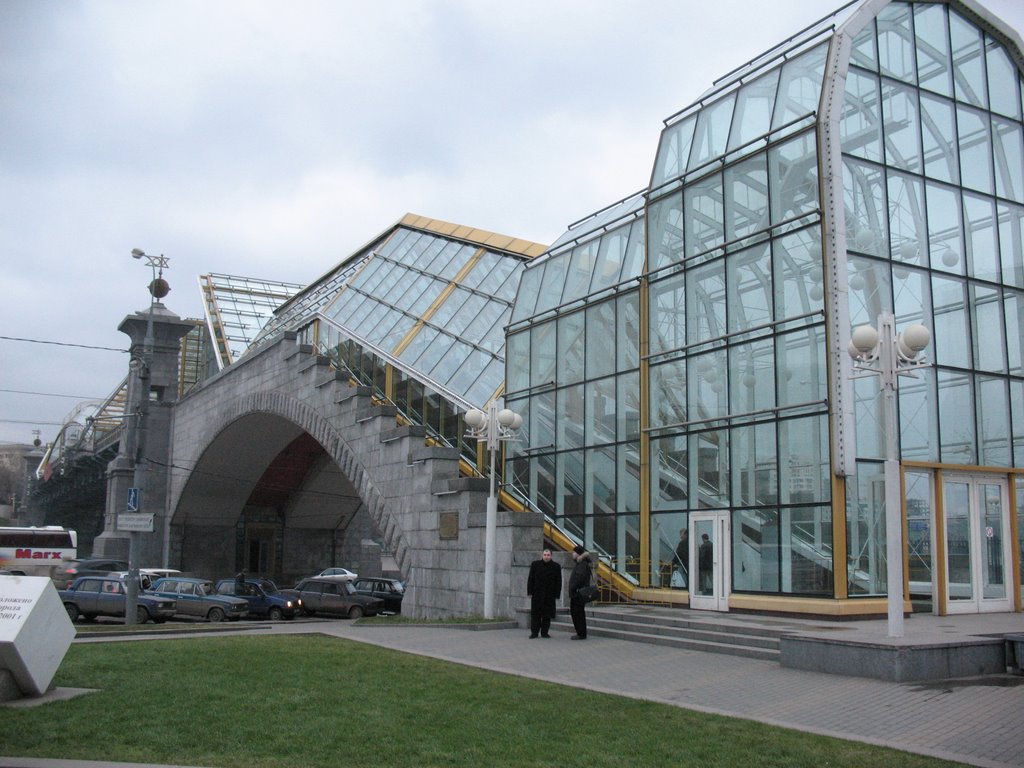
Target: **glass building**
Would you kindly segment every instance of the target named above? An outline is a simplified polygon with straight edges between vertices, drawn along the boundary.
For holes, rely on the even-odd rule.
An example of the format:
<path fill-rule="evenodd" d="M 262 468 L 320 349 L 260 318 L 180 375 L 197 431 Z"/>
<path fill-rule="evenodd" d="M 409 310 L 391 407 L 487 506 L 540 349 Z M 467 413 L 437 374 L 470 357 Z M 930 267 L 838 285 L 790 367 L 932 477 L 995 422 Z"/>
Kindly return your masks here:
<path fill-rule="evenodd" d="M 919 609 L 942 613 L 1020 610 L 1024 447 L 1024 254 L 1024 145 L 1021 38 L 972 2 L 852 3 L 724 77 L 692 105 L 665 120 L 649 187 L 571 226 L 545 254 L 526 265 L 507 332 L 506 402 L 525 417 L 524 437 L 508 464 L 509 479 L 559 527 L 591 548 L 631 586 L 632 596 L 717 610 L 772 610 L 842 615 L 876 613 L 887 594 L 884 463 L 887 433 L 879 376 L 854 376 L 847 348 L 852 329 L 893 313 L 897 331 L 918 323 L 930 329 L 929 366 L 899 380 L 898 411 L 906 597 Z"/>
<path fill-rule="evenodd" d="M 461 448 L 467 474 L 484 464 L 475 440 L 466 440 L 464 413 L 499 398 L 525 420 L 504 458 L 504 504 L 544 513 L 546 540 L 559 548 L 581 543 L 599 556 L 602 581 L 630 599 L 711 609 L 849 616 L 885 613 L 890 589 L 886 519 L 899 519 L 905 607 L 941 613 L 1021 610 L 1024 537 L 1024 212 L 1024 41 L 972 0 L 905 2 L 856 0 L 716 81 L 696 102 L 665 120 L 648 186 L 571 225 L 550 247 L 408 214 L 307 287 L 219 275 L 202 277 L 208 340 L 193 341 L 183 389 L 287 331 L 397 410 L 400 421 L 424 425 L 429 441 Z M 855 368 L 848 351 L 853 329 L 890 321 L 898 332 L 918 323 L 930 331 L 926 366 L 900 377 L 892 431 L 881 378 Z M 886 459 L 898 460 L 898 474 L 886 484 Z"/>

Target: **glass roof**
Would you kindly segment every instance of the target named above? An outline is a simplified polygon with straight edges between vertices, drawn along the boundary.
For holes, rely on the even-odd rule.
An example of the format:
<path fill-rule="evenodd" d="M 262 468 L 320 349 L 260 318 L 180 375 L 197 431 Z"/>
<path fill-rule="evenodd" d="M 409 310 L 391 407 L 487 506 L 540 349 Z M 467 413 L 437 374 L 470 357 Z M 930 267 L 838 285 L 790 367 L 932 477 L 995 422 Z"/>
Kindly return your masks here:
<path fill-rule="evenodd" d="M 667 119 L 660 141 L 649 189 L 640 191 L 570 226 L 545 255 L 527 268 L 511 320 L 515 323 L 567 305 L 638 277 L 643 269 L 644 216 L 647 198 L 680 186 L 689 175 L 695 178 L 717 169 L 722 158 L 732 161 L 762 148 L 766 137 L 776 140 L 805 127 L 814 120 L 819 101 L 829 37 L 861 1 L 855 0 L 719 79 L 697 102 Z"/>
<path fill-rule="evenodd" d="M 199 284 L 204 300 L 205 317 L 212 341 L 212 347 L 219 369 L 223 369 L 241 357 L 259 335 L 276 310 L 303 287 L 297 284 L 210 273 L 199 277 Z"/>
<path fill-rule="evenodd" d="M 280 330 L 300 330 L 317 319 L 463 406 L 481 407 L 502 387 L 504 376 L 504 327 L 508 325 L 524 262 L 544 252 L 542 245 L 421 217 L 409 215 L 283 306 L 257 340 L 257 344 Z"/>
<path fill-rule="evenodd" d="M 636 193 L 572 225 L 555 242 L 543 257 L 532 262 L 526 268 L 510 321 L 515 323 L 615 288 L 638 277 L 642 272 L 644 257 L 644 192 Z"/>
<path fill-rule="evenodd" d="M 681 181 L 688 173 L 698 176 L 717 167 L 717 162 L 726 156 L 730 161 L 761 148 L 766 137 L 777 139 L 802 128 L 813 121 L 819 102 L 828 44 L 827 39 L 788 58 L 777 59 L 775 67 L 747 81 L 732 81 L 734 88 L 707 103 L 703 101 L 672 119 L 662 133 L 651 182 L 653 193 Z"/>

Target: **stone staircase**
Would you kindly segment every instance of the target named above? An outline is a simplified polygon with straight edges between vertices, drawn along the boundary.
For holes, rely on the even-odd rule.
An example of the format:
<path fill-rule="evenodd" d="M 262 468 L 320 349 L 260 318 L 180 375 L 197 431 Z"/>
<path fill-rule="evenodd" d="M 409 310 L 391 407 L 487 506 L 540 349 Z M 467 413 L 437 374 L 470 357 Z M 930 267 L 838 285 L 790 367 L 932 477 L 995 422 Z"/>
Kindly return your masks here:
<path fill-rule="evenodd" d="M 628 605 L 601 605 L 587 609 L 588 636 L 603 637 L 773 661 L 780 661 L 779 638 L 793 630 L 789 627 L 732 619 L 724 615 L 686 609 L 641 607 Z M 552 623 L 552 630 L 574 633 L 569 613 L 560 611 Z"/>

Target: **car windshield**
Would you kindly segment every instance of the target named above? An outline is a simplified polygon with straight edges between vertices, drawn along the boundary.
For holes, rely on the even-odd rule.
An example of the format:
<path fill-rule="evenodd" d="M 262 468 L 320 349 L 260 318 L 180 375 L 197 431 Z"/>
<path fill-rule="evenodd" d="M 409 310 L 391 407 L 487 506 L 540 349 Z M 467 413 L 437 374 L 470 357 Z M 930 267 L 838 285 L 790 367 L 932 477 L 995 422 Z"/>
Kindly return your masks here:
<path fill-rule="evenodd" d="M 213 592 L 212 588 L 212 584 L 209 582 L 204 582 L 199 585 L 198 593 L 202 595 L 209 595 Z"/>
<path fill-rule="evenodd" d="M 259 585 L 263 590 L 266 594 L 270 595 L 277 594 L 279 591 L 275 584 L 272 582 L 264 580 L 259 583 Z"/>
<path fill-rule="evenodd" d="M 348 581 L 344 581 L 339 585 L 343 593 L 350 594 L 355 594 L 356 590 L 352 582 Z"/>

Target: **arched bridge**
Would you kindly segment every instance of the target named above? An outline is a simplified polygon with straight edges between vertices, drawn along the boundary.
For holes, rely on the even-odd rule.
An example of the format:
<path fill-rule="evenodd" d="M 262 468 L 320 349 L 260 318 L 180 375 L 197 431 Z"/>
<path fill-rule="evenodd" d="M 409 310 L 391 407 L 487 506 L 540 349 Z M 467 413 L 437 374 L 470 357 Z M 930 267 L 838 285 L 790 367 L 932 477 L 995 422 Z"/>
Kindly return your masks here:
<path fill-rule="evenodd" d="M 212 378 L 174 405 L 171 435 L 167 541 L 170 563 L 209 576 L 228 576 L 241 568 L 271 576 L 284 585 L 333 563 L 375 570 L 382 558 L 408 582 L 402 613 L 425 616 L 482 614 L 487 480 L 460 477 L 457 449 L 426 445 L 423 427 L 398 425 L 394 407 L 375 404 L 367 387 L 353 386 L 324 359 L 288 333 Z M 495 608 L 498 615 L 511 615 L 523 601 L 528 564 L 542 545 L 543 518 L 540 514 L 499 511 Z"/>

